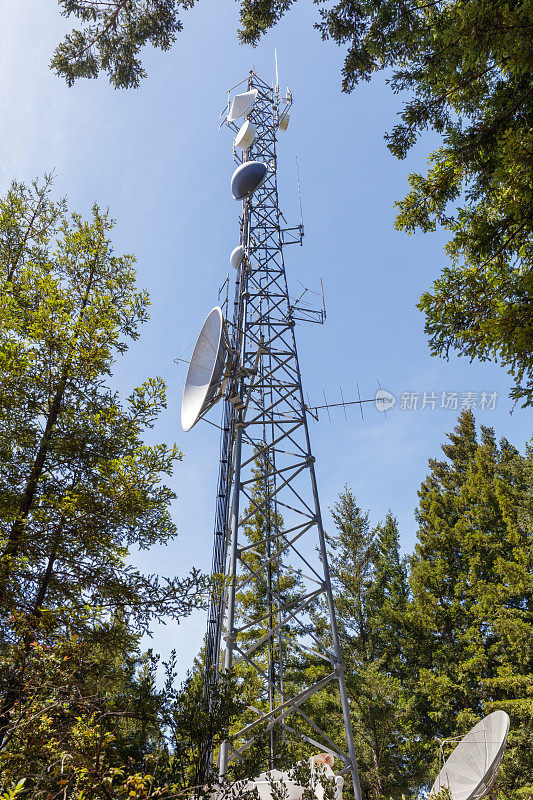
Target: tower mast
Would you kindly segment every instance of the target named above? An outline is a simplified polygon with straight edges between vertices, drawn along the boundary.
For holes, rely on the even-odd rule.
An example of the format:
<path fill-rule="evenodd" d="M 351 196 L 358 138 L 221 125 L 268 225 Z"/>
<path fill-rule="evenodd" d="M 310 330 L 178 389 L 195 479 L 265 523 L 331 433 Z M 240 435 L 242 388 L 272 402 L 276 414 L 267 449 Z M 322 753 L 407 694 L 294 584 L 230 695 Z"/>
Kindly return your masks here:
<path fill-rule="evenodd" d="M 270 87 L 252 69 L 241 91 L 258 92 L 245 118 L 255 131 L 255 139 L 241 154 L 233 145 L 236 163 L 260 162 L 268 167 L 261 186 L 243 200 L 240 221 L 240 242 L 245 254 L 236 271 L 233 311 L 227 314 L 227 328 L 235 363 L 223 399 L 221 444 L 212 569 L 214 575 L 225 575 L 227 589 L 222 596 L 214 590 L 209 610 L 205 654 L 205 684 L 208 697 L 220 673 L 247 668 L 263 689 L 256 707 L 251 708 L 246 724 L 219 748 L 219 776 L 224 777 L 232 760 L 240 758 L 259 736 L 268 736 L 268 768 L 275 767 L 278 749 L 291 738 L 331 753 L 342 761 L 341 774 L 351 775 L 356 800 L 361 798 L 350 717 L 318 492 L 294 330 L 299 308 L 289 298 L 283 252 L 288 243 L 302 243 L 303 225 L 291 229 L 283 225 L 278 203 L 276 142 L 278 130 L 292 102 L 290 94 L 281 102 L 278 87 Z M 333 688 L 339 693 L 346 735 L 345 745 L 339 745 L 312 719 L 312 698 Z M 320 677 L 296 691 L 285 675 L 287 656 L 297 650 L 310 664 L 321 664 Z M 241 604 L 242 593 L 253 586 L 260 587 L 265 604 L 260 615 L 248 619 Z M 309 612 L 319 604 L 328 621 L 328 636 L 317 636 Z M 246 527 L 257 514 L 262 522 L 262 542 L 253 544 L 245 535 Z M 263 634 L 250 642 L 250 630 L 259 628 Z M 236 133 L 239 127 L 230 119 L 228 126 Z M 289 584 L 298 590 L 287 592 L 284 588 Z"/>

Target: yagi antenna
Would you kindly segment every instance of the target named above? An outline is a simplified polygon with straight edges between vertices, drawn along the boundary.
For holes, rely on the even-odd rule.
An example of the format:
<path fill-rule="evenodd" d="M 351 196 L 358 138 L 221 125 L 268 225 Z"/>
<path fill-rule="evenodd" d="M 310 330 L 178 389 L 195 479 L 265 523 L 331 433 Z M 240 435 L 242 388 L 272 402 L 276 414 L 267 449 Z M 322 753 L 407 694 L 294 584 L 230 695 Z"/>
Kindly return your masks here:
<path fill-rule="evenodd" d="M 323 392 L 325 404 L 316 406 L 306 406 L 306 410 L 314 416 L 318 410 L 327 409 L 329 419 L 331 422 L 331 417 L 329 413 L 329 409 L 343 406 L 344 410 L 346 406 L 355 405 L 366 403 L 375 403 L 375 398 L 371 398 L 362 400 L 343 401 L 338 403 L 329 403 L 328 404 L 324 389 Z"/>
<path fill-rule="evenodd" d="M 223 295 L 225 289 L 225 301 L 221 304 L 223 309 L 225 309 L 224 317 L 227 317 L 228 306 L 229 300 L 229 273 L 228 273 L 224 282 L 219 289 L 218 294 L 218 301 L 220 302 L 221 295 Z"/>
<path fill-rule="evenodd" d="M 295 320 L 311 322 L 323 324 L 326 318 L 323 291 L 323 287 L 321 284 L 321 293 L 308 289 L 298 278 L 298 282 L 302 288 L 301 294 L 294 300 L 290 297 L 291 302 L 289 309 L 289 316 Z M 322 308 L 318 309 L 300 304 L 302 300 L 307 293 L 313 294 L 318 297 L 322 296 Z"/>
<path fill-rule="evenodd" d="M 323 390 L 324 404 L 320 405 L 311 406 L 308 398 L 308 403 L 306 406 L 306 410 L 314 419 L 318 421 L 318 412 L 324 409 L 327 411 L 329 420 L 331 421 L 330 409 L 340 407 L 342 407 L 344 412 L 345 418 L 347 420 L 346 406 L 359 405 L 362 419 L 364 422 L 364 418 L 362 406 L 366 403 L 372 403 L 377 404 L 377 400 L 376 397 L 361 400 L 358 381 L 356 383 L 358 399 L 356 400 L 345 400 L 342 387 L 340 389 L 341 402 L 329 403 L 326 396 L 325 390 Z"/>

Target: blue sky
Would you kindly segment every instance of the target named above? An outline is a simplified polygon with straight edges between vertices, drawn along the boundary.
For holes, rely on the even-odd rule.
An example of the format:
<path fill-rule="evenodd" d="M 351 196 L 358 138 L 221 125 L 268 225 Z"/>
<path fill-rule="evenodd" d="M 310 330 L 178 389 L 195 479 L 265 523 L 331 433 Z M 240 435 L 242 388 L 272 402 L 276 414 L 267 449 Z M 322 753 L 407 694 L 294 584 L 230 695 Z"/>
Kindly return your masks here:
<path fill-rule="evenodd" d="M 395 408 L 385 416 L 367 405 L 363 422 L 357 408 L 336 410 L 310 425 L 324 516 L 345 482 L 377 523 L 390 508 L 398 517 L 404 550 L 409 553 L 415 543 L 417 490 L 427 471 L 427 458 L 439 456 L 445 433 L 453 428 L 459 411 L 439 409 L 441 392 L 454 392 L 499 393 L 495 409 L 477 413 L 478 422 L 491 426 L 521 449 L 531 434 L 530 412 L 517 408 L 511 416 L 508 375 L 498 366 L 455 359 L 449 363 L 429 357 L 422 314 L 414 308 L 419 296 L 432 282 L 445 262 L 442 234 L 408 236 L 393 230 L 394 202 L 405 194 L 408 173 L 424 169 L 426 155 L 437 140 L 428 134 L 404 162 L 395 161 L 384 144 L 383 133 L 394 125 L 400 103 L 380 77 L 348 96 L 339 92 L 343 52 L 313 31 L 317 7 L 301 0 L 255 50 L 237 44 L 237 5 L 229 0 L 203 0 L 183 17 L 184 29 L 170 53 L 144 52 L 149 75 L 138 90 L 114 91 L 104 79 L 78 82 L 71 90 L 47 69 L 53 48 L 70 26 L 58 13 L 56 0 L 0 0 L 0 189 L 3 193 L 12 179 L 27 180 L 55 168 L 57 194 L 67 194 L 72 208 L 86 214 L 95 200 L 118 220 L 114 238 L 117 251 L 136 254 L 139 284 L 149 290 L 152 299 L 151 318 L 140 339 L 116 366 L 113 384 L 124 394 L 151 375 L 161 374 L 168 383 L 169 406 L 153 433 L 154 440 L 177 441 L 185 454 L 171 482 L 178 495 L 173 511 L 180 535 L 173 545 L 134 557 L 146 571 L 183 575 L 194 565 L 209 570 L 218 456 L 218 431 L 205 424 L 184 435 L 177 421 L 185 368 L 172 360 L 189 356 L 204 317 L 217 300 L 217 292 L 228 271 L 228 257 L 237 240 L 239 206 L 231 197 L 228 184 L 232 169 L 230 133 L 216 131 L 228 88 L 246 76 L 251 65 L 266 80 L 274 79 L 274 46 L 278 53 L 280 83 L 292 89 L 294 101 L 288 132 L 279 139 L 279 202 L 290 225 L 299 222 L 294 156 L 299 158 L 306 235 L 303 247 L 288 247 L 285 255 L 289 285 L 296 292 L 299 281 L 314 290 L 324 281 L 328 315 L 325 327 L 301 323 L 297 331 L 304 386 L 313 404 L 321 404 L 324 389 L 330 402 L 354 398 L 358 381 L 362 397 L 372 397 L 380 384 L 400 398 L 402 392 L 419 392 L 418 410 Z M 157 628 L 152 645 L 164 654 L 176 646 L 185 671 L 200 646 L 205 620 L 200 613 L 180 625 Z M 439 394 L 435 409 L 420 409 L 424 392 Z"/>

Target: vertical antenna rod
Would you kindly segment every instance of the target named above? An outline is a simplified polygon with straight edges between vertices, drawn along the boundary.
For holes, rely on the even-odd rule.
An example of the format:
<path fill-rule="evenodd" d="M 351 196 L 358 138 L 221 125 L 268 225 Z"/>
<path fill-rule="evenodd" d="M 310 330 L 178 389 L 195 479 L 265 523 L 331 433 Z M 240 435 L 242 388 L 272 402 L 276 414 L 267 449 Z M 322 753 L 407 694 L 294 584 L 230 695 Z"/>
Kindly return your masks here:
<path fill-rule="evenodd" d="M 298 190 L 299 205 L 300 215 L 300 225 L 303 232 L 303 218 L 302 203 L 301 194 L 300 181 L 298 161 L 298 156 L 295 157 L 296 161 L 297 182 Z"/>

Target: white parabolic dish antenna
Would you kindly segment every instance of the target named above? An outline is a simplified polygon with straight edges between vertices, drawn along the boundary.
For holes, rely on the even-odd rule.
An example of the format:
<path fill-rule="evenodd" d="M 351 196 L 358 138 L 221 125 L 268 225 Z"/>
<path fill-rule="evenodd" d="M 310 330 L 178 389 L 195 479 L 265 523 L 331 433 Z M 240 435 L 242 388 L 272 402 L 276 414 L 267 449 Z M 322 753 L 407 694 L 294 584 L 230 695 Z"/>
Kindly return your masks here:
<path fill-rule="evenodd" d="M 249 120 L 246 120 L 239 130 L 235 139 L 235 145 L 245 151 L 252 143 L 255 137 L 256 129 Z"/>
<path fill-rule="evenodd" d="M 493 786 L 504 751 L 509 729 L 509 717 L 506 712 L 499 710 L 487 716 L 474 726 L 456 747 L 441 769 L 431 790 L 431 794 L 437 794 L 442 788 L 447 787 L 453 800 L 477 800 L 485 796 Z"/>
<path fill-rule="evenodd" d="M 242 116 L 246 115 L 251 109 L 258 95 L 258 89 L 252 89 L 252 90 L 234 96 L 227 118 L 228 122 L 232 122 Z"/>
<path fill-rule="evenodd" d="M 223 334 L 223 317 L 221 308 L 217 306 L 211 310 L 205 321 L 197 340 L 192 356 L 187 375 L 183 393 L 181 412 L 181 424 L 184 431 L 189 431 L 199 419 L 200 415 L 210 407 L 217 398 L 216 396 L 220 386 L 228 353 Z"/>

